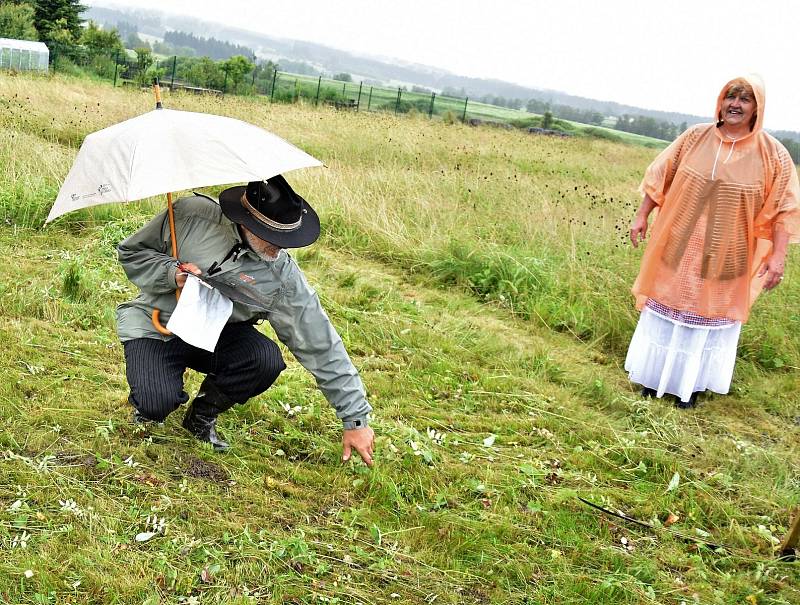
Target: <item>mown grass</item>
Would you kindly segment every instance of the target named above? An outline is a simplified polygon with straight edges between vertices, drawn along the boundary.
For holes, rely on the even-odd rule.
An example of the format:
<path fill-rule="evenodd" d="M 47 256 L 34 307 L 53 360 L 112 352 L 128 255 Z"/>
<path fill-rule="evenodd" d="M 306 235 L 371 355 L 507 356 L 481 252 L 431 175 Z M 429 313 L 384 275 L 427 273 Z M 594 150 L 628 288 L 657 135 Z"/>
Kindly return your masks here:
<path fill-rule="evenodd" d="M 16 603 L 682 603 L 794 603 L 800 600 L 797 566 L 775 561 L 773 538 L 783 535 L 800 497 L 798 466 L 798 326 L 795 252 L 781 290 L 760 300 L 746 329 L 731 396 L 709 398 L 694 412 L 639 399 L 620 367 L 636 318 L 628 292 L 640 254 L 625 246 L 623 237 L 637 200 L 635 184 L 654 151 L 591 139 L 554 140 L 404 117 L 361 115 L 235 99 L 166 98 L 169 107 L 223 113 L 265 126 L 321 158 L 328 168 L 288 176 L 321 213 L 326 234 L 316 246 L 296 253 L 362 373 L 374 406 L 379 458 L 375 470 L 339 462 L 339 426 L 308 375 L 287 353 L 289 367 L 271 391 L 221 417 L 221 428 L 235 449 L 222 457 L 185 436 L 177 413 L 162 427 L 143 431 L 130 424 L 122 352 L 114 333 L 114 305 L 134 294 L 115 260 L 114 245 L 157 211 L 159 200 L 72 214 L 43 229 L 41 224 L 85 134 L 151 108 L 150 96 L 74 79 L 1 78 L 0 83 L 0 251 L 6 260 L 0 281 L 0 369 L 0 601 Z M 659 526 L 674 512 L 676 524 L 653 531 L 600 515 L 576 499 L 578 495 Z M 724 545 L 718 550 L 670 531 Z M 157 535 L 144 543 L 133 538 L 155 527 Z M 201 377 L 188 373 L 188 390 L 195 391 Z"/>

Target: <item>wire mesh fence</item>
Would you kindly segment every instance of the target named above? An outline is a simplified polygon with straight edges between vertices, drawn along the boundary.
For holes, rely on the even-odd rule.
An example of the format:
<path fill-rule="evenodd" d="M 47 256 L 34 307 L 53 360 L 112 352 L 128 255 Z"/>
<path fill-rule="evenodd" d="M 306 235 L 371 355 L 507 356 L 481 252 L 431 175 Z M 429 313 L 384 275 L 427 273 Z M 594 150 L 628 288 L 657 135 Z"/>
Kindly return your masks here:
<path fill-rule="evenodd" d="M 51 71 L 55 73 L 79 70 L 112 81 L 114 85 L 149 87 L 157 77 L 165 88 L 197 93 L 218 95 L 235 94 L 268 97 L 272 102 L 294 103 L 300 101 L 320 106 L 329 106 L 339 110 L 423 115 L 449 121 L 506 123 L 516 120 L 530 119 L 532 115 L 524 112 L 425 90 L 386 87 L 375 83 L 346 81 L 315 75 L 296 74 L 279 70 L 270 62 L 249 61 L 243 57 L 235 57 L 226 61 L 216 61 L 206 57 L 156 56 L 149 49 L 121 50 L 112 53 L 94 53 L 84 47 L 50 45 Z"/>
<path fill-rule="evenodd" d="M 390 88 L 359 82 L 351 82 L 275 71 L 271 88 L 264 92 L 277 102 L 295 102 L 301 99 L 318 104 L 330 105 L 338 109 L 373 112 L 387 112 L 397 114 L 415 113 L 427 115 L 431 117 L 448 115 L 448 119 L 463 120 L 480 115 L 486 118 L 498 118 L 489 110 L 481 111 L 478 105 L 470 103 L 469 99 L 445 96 L 432 91 L 410 91 L 401 87 Z"/>

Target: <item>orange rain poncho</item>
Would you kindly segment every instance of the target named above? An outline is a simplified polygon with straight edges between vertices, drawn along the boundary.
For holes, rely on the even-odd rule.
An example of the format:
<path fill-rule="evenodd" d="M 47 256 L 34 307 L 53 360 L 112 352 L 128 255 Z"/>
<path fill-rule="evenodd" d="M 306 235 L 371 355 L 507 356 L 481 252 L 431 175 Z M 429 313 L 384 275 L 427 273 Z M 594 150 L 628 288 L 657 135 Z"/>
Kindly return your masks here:
<path fill-rule="evenodd" d="M 755 276 L 771 250 L 773 231 L 776 227 L 788 233 L 792 242 L 797 242 L 800 235 L 800 188 L 796 169 L 787 150 L 774 138 L 762 130 L 765 102 L 764 85 L 756 76 L 743 77 L 752 86 L 757 102 L 757 121 L 751 133 L 735 141 L 725 138 L 714 124 L 699 124 L 688 129 L 655 159 L 646 172 L 640 190 L 657 204 L 658 212 L 633 290 L 640 311 L 649 297 L 669 307 L 707 317 L 746 321 L 751 307 L 761 290 L 765 278 Z M 730 82 L 720 92 L 714 116 L 718 116 Z"/>

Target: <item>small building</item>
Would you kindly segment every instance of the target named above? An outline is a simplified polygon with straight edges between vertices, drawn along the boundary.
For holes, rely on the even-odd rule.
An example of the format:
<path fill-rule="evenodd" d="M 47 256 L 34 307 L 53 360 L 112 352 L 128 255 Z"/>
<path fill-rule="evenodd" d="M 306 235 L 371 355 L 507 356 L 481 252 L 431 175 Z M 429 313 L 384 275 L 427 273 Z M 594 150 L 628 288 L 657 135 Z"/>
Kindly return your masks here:
<path fill-rule="evenodd" d="M 49 61 L 49 49 L 44 43 L 25 40 L 19 40 L 4 38 L 0 38 L 0 69 L 11 69 L 19 71 L 36 71 L 47 72 Z"/>

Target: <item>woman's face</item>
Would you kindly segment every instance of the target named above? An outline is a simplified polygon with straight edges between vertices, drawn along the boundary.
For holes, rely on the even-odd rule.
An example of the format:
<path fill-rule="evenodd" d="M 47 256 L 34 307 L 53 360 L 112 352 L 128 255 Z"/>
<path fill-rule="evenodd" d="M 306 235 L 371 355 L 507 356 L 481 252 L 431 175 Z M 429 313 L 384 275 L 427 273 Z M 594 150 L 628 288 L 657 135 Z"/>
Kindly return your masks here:
<path fill-rule="evenodd" d="M 745 125 L 749 127 L 756 110 L 756 101 L 752 93 L 745 91 L 729 92 L 723 100 L 721 110 L 723 119 L 726 125 L 734 127 Z"/>

